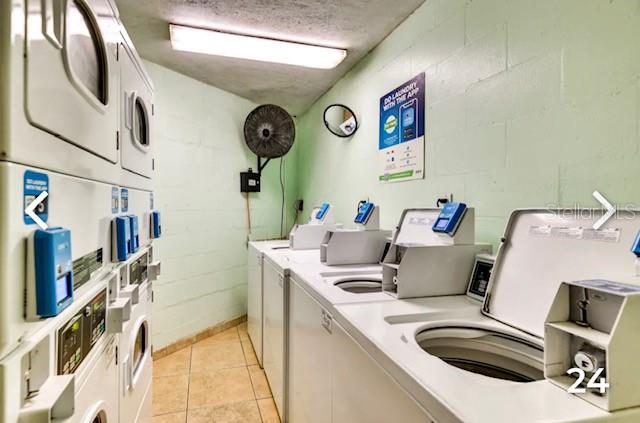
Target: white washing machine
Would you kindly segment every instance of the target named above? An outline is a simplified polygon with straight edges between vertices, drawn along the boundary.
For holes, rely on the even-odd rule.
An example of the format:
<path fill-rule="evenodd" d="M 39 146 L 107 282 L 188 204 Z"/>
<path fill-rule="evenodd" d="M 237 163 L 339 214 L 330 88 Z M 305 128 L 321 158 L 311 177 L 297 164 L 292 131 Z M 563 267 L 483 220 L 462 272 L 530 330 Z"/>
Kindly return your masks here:
<path fill-rule="evenodd" d="M 117 328 L 122 326 L 114 323 L 111 297 L 117 290 L 117 276 L 113 273 L 98 281 L 55 319 L 48 319 L 46 324 L 0 362 L 0 383 L 2 395 L 0 399 L 0 421 L 32 423 L 50 420 L 67 423 L 118 422 Z"/>
<path fill-rule="evenodd" d="M 623 280 L 640 284 L 638 277 L 633 278 L 637 258 L 631 250 L 640 230 L 637 210 L 621 210 L 597 231 L 592 226 L 604 214 L 603 210 L 540 210 L 516 210 L 510 217 L 487 287 L 485 278 L 478 279 L 479 293 L 487 292 L 483 302 L 473 300 L 466 296 L 448 296 L 401 301 L 337 305 L 339 322 L 358 343 L 417 400 L 420 405 L 437 421 L 459 420 L 472 422 L 553 421 L 638 421 L 640 408 L 630 408 L 612 414 L 545 380 L 545 355 L 549 355 L 549 342 L 563 343 L 545 333 L 545 322 L 559 286 L 564 281 L 605 280 Z M 334 394 L 333 410 L 347 410 L 348 394 L 368 388 L 364 383 L 351 383 L 351 390 L 346 390 L 345 383 L 338 383 L 339 392 Z M 357 381 L 364 378 L 344 360 L 337 381 Z M 594 300 L 603 304 L 608 298 L 604 296 Z M 606 380 L 613 386 L 616 380 Z"/>
<path fill-rule="evenodd" d="M 258 363 L 262 368 L 263 362 L 263 259 L 265 252 L 274 249 L 288 249 L 289 244 L 288 240 L 276 240 L 272 241 L 254 241 L 249 243 L 248 254 L 248 291 L 247 330 L 257 357 Z"/>
<path fill-rule="evenodd" d="M 2 205 L 0 215 L 0 359 L 29 336 L 48 324 L 48 319 L 25 320 L 24 300 L 27 262 L 26 241 L 38 227 L 24 212 L 25 205 L 30 203 L 42 189 L 50 193 L 35 213 L 49 225 L 62 227 L 70 230 L 70 245 L 74 271 L 74 297 L 81 297 L 88 286 L 111 270 L 110 222 L 119 209 L 112 207 L 112 199 L 118 188 L 111 185 L 77 178 L 40 169 L 6 162 L 0 162 L 0 201 Z"/>
<path fill-rule="evenodd" d="M 152 373 L 153 367 L 151 335 L 153 290 L 150 278 L 149 265 L 152 260 L 153 249 L 144 247 L 139 253 L 135 255 L 120 268 L 121 282 L 134 293 L 137 286 L 137 292 L 132 295 L 132 305 L 131 318 L 125 326 L 119 342 L 120 357 L 119 370 L 119 388 L 120 422 L 142 423 L 151 421 L 152 413 L 151 405 Z"/>

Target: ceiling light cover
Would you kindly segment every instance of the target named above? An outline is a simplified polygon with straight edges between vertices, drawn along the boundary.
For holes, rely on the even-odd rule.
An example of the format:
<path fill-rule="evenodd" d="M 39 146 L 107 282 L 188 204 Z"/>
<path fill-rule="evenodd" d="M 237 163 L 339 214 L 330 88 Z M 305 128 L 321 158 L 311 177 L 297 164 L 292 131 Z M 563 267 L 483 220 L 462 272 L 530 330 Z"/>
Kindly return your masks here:
<path fill-rule="evenodd" d="M 347 54 L 346 50 L 249 36 L 240 35 L 170 24 L 170 33 L 172 48 L 176 50 L 220 56 L 292 65 L 320 69 L 330 69 L 334 68 L 343 61 Z"/>

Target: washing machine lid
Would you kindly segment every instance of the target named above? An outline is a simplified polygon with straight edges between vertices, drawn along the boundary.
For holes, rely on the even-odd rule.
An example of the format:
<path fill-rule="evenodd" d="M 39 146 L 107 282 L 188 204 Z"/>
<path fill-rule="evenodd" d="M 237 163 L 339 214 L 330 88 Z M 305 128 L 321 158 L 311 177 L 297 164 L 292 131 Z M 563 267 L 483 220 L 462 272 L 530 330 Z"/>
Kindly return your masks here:
<path fill-rule="evenodd" d="M 497 254 L 483 306 L 483 313 L 500 321 L 540 338 L 544 337 L 544 322 L 559 286 L 562 282 L 589 279 L 628 280 L 634 273 L 635 256 L 630 250 L 640 227 L 640 213 L 637 209 L 620 211 L 596 231 L 592 226 L 606 213 L 600 209 L 528 209 L 514 211 L 510 217 Z"/>
<path fill-rule="evenodd" d="M 442 210 L 438 208 L 425 208 L 423 209 L 407 209 L 403 211 L 393 243 L 397 245 L 406 246 L 439 245 L 445 245 L 444 239 L 438 234 L 432 230 L 433 225 Z"/>

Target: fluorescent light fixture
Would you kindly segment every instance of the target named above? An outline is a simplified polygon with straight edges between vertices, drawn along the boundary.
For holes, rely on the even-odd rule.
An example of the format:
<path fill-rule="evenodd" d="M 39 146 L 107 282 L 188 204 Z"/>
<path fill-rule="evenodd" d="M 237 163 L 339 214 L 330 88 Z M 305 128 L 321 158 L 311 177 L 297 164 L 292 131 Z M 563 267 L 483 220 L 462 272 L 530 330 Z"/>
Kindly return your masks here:
<path fill-rule="evenodd" d="M 170 33 L 172 48 L 176 50 L 220 56 L 284 64 L 321 69 L 330 69 L 334 68 L 343 61 L 347 54 L 346 50 L 257 37 L 240 35 L 170 24 Z"/>

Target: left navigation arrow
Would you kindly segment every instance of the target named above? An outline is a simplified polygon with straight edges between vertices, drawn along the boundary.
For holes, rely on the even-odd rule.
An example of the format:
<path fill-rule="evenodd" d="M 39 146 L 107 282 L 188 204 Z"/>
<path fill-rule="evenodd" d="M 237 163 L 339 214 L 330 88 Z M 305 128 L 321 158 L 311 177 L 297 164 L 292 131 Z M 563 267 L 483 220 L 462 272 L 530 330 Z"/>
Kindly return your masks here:
<path fill-rule="evenodd" d="M 42 230 L 48 229 L 48 225 L 37 215 L 35 211 L 36 207 L 40 204 L 46 199 L 48 195 L 48 191 L 43 191 L 37 196 L 35 200 L 26 207 L 24 211 Z"/>

